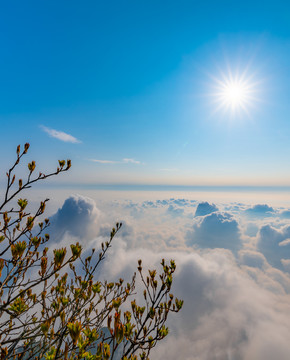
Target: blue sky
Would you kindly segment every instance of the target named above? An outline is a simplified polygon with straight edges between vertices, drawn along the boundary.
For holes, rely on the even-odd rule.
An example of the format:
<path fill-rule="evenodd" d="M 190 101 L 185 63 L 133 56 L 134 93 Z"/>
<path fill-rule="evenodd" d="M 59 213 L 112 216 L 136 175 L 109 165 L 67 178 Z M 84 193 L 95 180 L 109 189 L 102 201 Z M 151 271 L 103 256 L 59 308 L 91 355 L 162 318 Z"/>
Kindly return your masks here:
<path fill-rule="evenodd" d="M 2 132 L 2 146 L 1 163 L 6 166 L 12 161 L 12 154 L 16 145 L 27 141 L 31 142 L 31 156 L 42 164 L 41 169 L 49 169 L 57 158 L 72 158 L 73 169 L 65 181 L 75 184 L 113 184 L 228 185 L 290 185 L 290 141 L 289 108 L 290 48 L 289 3 L 285 1 L 202 1 L 121 1 L 102 2 L 98 1 L 51 1 L 47 2 L 27 1 L 14 1 L 2 4 L 0 19 L 1 56 L 0 61 L 0 117 Z M 246 112 L 238 108 L 235 114 L 221 106 L 221 99 L 217 97 L 216 80 L 229 79 L 229 71 L 237 78 L 244 72 L 246 83 L 254 86 L 254 98 L 245 107 Z M 69 138 L 52 130 L 73 136 Z"/>
<path fill-rule="evenodd" d="M 13 0 L 1 3 L 0 20 L 0 83 L 1 163 L 0 188 L 6 180 L 5 171 L 15 158 L 16 145 L 28 142 L 32 145 L 26 160 L 36 160 L 39 171 L 53 170 L 58 158 L 72 159 L 72 170 L 48 181 L 45 189 L 35 187 L 33 193 L 27 195 L 32 209 L 45 197 L 51 198 L 46 211 L 53 224 L 49 229 L 53 242 L 50 250 L 79 241 L 85 249 L 98 248 L 107 238 L 115 221 L 124 223 L 100 275 L 108 279 L 129 279 L 136 270 L 136 260 L 141 257 L 145 268 L 159 268 L 161 258 L 176 260 L 177 268 L 173 291 L 184 300 L 184 307 L 178 316 L 167 319 L 171 334 L 155 351 L 153 359 L 237 359 L 274 360 L 288 360 L 290 348 L 290 196 L 290 101 L 290 1 L 135 1 L 19 1 Z M 289 186 L 271 189 L 262 186 Z M 198 185 L 210 185 L 201 189 Z"/>

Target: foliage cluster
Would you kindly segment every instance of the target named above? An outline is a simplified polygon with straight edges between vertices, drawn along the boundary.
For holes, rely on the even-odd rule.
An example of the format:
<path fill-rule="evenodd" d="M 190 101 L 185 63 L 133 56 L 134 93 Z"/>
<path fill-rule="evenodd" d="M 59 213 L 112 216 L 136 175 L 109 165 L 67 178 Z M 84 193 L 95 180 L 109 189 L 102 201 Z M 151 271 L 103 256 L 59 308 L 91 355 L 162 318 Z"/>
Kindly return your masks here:
<path fill-rule="evenodd" d="M 28 173 L 25 179 L 16 179 L 15 171 L 20 162 L 29 149 L 29 144 L 25 144 L 23 151 L 18 145 L 16 161 L 7 173 L 7 183 L 0 206 L 0 359 L 44 359 L 48 360 L 63 359 L 77 359 L 98 360 L 120 359 L 127 360 L 147 359 L 152 348 L 169 333 L 166 323 L 169 312 L 179 312 L 184 301 L 176 299 L 171 292 L 172 280 L 176 267 L 173 260 L 168 264 L 162 259 L 161 266 L 162 271 L 159 277 L 155 269 L 149 271 L 147 276 L 144 272 L 141 260 L 138 261 L 138 272 L 144 287 L 142 306 L 133 299 L 135 288 L 136 273 L 127 284 L 122 278 L 115 282 L 101 281 L 97 276 L 97 270 L 112 244 L 113 239 L 120 229 L 122 224 L 118 222 L 112 230 L 109 238 L 98 251 L 92 250 L 88 256 L 84 256 L 82 247 L 80 243 L 71 244 L 69 249 L 61 248 L 49 251 L 50 238 L 47 229 L 50 221 L 43 216 L 48 199 L 43 200 L 33 214 L 29 210 L 29 200 L 20 196 L 35 183 L 67 171 L 71 166 L 71 160 L 61 160 L 56 170 L 48 174 L 40 172 L 36 175 L 36 166 L 35 161 L 28 162 Z"/>

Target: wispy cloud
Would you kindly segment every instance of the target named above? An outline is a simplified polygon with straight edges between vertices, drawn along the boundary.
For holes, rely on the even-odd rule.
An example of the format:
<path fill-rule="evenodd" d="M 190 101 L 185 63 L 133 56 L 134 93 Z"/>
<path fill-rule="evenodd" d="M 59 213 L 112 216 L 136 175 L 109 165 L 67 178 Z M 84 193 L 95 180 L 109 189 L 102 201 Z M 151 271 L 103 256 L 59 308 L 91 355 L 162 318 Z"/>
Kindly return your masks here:
<path fill-rule="evenodd" d="M 140 164 L 140 161 L 135 160 L 131 158 L 124 158 L 122 161 L 122 162 L 127 163 Z"/>
<path fill-rule="evenodd" d="M 128 163 L 135 164 L 141 164 L 141 162 L 137 160 L 130 158 L 125 158 L 120 161 L 107 160 L 93 159 L 89 159 L 90 161 L 102 164 L 130 164 Z"/>
<path fill-rule="evenodd" d="M 82 142 L 75 137 L 71 135 L 64 132 L 49 128 L 45 126 L 40 126 L 40 128 L 50 136 L 57 139 L 61 141 L 73 143 L 80 143 Z"/>
<path fill-rule="evenodd" d="M 90 159 L 90 160 L 90 161 L 103 164 L 115 164 L 120 162 L 117 161 L 106 160 Z"/>

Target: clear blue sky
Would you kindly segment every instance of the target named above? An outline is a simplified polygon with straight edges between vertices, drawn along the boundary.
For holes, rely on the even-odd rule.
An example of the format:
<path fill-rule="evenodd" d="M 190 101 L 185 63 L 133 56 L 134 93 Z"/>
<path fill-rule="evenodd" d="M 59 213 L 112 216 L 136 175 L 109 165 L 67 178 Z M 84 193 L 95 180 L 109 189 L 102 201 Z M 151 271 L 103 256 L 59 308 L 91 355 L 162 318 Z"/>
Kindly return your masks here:
<path fill-rule="evenodd" d="M 290 3 L 286 1 L 51 1 L 9 1 L 1 3 L 0 22 L 0 85 L 1 165 L 7 167 L 12 158 L 15 145 L 29 141 L 31 145 L 31 157 L 42 162 L 42 170 L 50 168 L 56 159 L 69 156 L 73 162 L 71 176 L 65 180 L 77 184 L 118 183 L 196 185 L 216 184 L 249 185 L 290 185 Z M 221 101 L 216 95 L 217 79 L 228 78 L 230 70 L 235 78 L 246 70 L 245 81 L 254 86 L 254 98 L 235 114 L 224 108 L 217 110 Z"/>

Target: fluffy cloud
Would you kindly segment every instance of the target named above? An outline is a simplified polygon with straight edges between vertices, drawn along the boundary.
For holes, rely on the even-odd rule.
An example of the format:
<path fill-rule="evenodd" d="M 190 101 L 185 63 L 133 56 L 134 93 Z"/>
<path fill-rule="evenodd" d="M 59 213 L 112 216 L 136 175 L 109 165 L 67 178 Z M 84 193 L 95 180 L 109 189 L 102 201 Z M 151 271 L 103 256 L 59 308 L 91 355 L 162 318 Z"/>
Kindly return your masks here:
<path fill-rule="evenodd" d="M 290 259 L 281 259 L 281 262 L 285 270 L 285 271 L 290 272 Z"/>
<path fill-rule="evenodd" d="M 133 227 L 129 225 L 126 221 L 120 221 L 122 224 L 121 231 L 119 232 L 119 236 L 123 238 L 126 237 L 134 235 L 134 231 Z M 110 235 L 112 228 L 112 226 L 108 224 L 104 225 L 101 225 L 100 228 L 98 235 L 102 237 L 108 238 Z"/>
<path fill-rule="evenodd" d="M 265 259 L 264 255 L 259 252 L 251 250 L 241 250 L 239 253 L 239 257 L 240 263 L 246 266 L 253 267 L 255 267 L 263 269 L 267 264 L 266 257 Z"/>
<path fill-rule="evenodd" d="M 290 305 L 284 303 L 284 307 L 279 305 L 280 300 L 286 300 L 288 296 L 277 297 L 270 292 L 264 290 L 238 268 L 230 254 L 222 251 L 213 251 L 200 257 L 193 254 L 185 259 L 181 260 L 181 268 L 176 279 L 176 291 L 184 294 L 185 305 L 184 312 L 180 314 L 182 318 L 175 326 L 176 337 L 181 339 L 187 346 L 178 346 L 178 350 L 174 350 L 173 341 L 167 343 L 166 351 L 164 358 L 201 359 L 209 360 L 214 359 L 272 359 L 274 351 L 279 359 L 287 359 L 289 347 L 287 343 L 287 337 L 290 331 L 290 327 L 285 319 L 282 319 L 284 312 L 288 311 Z M 274 328 L 279 333 L 279 337 L 273 339 L 271 335 Z M 265 342 L 267 342 L 267 351 L 265 351 Z M 181 349 L 181 353 L 177 353 Z"/>
<path fill-rule="evenodd" d="M 98 234 L 98 219 L 100 215 L 100 211 L 98 210 L 94 201 L 90 198 L 79 195 L 72 195 L 66 199 L 63 205 L 50 219 L 51 224 L 49 231 L 54 242 L 60 242 L 64 237 L 66 235 L 82 239 L 91 239 Z"/>
<path fill-rule="evenodd" d="M 278 230 L 268 225 L 261 227 L 259 234 L 259 237 L 257 247 L 260 252 L 263 253 L 266 258 L 271 265 L 281 269 L 282 267 L 281 259 L 290 259 L 290 242 L 288 241 L 290 237 L 290 226 L 286 226 Z"/>
<path fill-rule="evenodd" d="M 191 200 L 182 198 L 178 199 L 171 198 L 170 201 L 175 204 L 179 206 L 188 207 L 194 206 L 196 202 L 195 200 Z"/>
<path fill-rule="evenodd" d="M 290 219 L 290 210 L 285 210 L 281 212 L 280 215 L 282 218 L 286 219 Z"/>
<path fill-rule="evenodd" d="M 210 204 L 207 202 L 202 202 L 198 204 L 195 214 L 195 216 L 204 216 L 212 213 L 218 211 L 218 209 L 215 204 Z"/>
<path fill-rule="evenodd" d="M 190 246 L 197 245 L 203 248 L 222 248 L 229 249 L 234 252 L 237 252 L 241 247 L 240 231 L 238 223 L 231 215 L 227 213 L 214 212 L 201 218 L 195 221 L 193 228 L 193 231 L 188 231 L 187 236 L 187 244 Z"/>
<path fill-rule="evenodd" d="M 118 239 L 122 239 L 126 244 L 126 246 L 130 248 L 135 246 L 135 241 L 136 235 L 134 229 L 127 221 L 123 220 L 119 222 L 123 224 L 122 225 L 121 229 L 118 234 Z M 108 223 L 100 225 L 100 229 L 98 235 L 99 236 L 103 238 L 107 241 L 109 239 L 112 228 L 112 227 L 113 226 Z"/>
<path fill-rule="evenodd" d="M 182 216 L 184 213 L 184 209 L 181 208 L 173 205 L 171 205 L 173 204 L 169 205 L 169 208 L 168 206 L 167 212 L 173 216 Z"/>
<path fill-rule="evenodd" d="M 208 250 L 201 253 L 196 252 L 182 253 L 153 252 L 149 250 L 129 250 L 124 243 L 118 242 L 110 260 L 103 269 L 104 274 L 113 278 L 124 277 L 129 278 L 136 268 L 136 259 L 143 258 L 144 268 L 158 267 L 161 258 L 169 259 L 174 257 L 177 264 L 177 271 L 174 281 L 173 293 L 184 299 L 184 307 L 178 315 L 174 314 L 169 319 L 170 334 L 166 340 L 160 343 L 152 353 L 152 358 L 159 360 L 163 359 L 208 360 L 241 359 L 272 360 L 274 353 L 279 360 L 288 360 L 290 348 L 289 342 L 290 330 L 290 297 L 282 290 L 276 293 L 260 286 L 258 282 L 239 266 L 230 252 L 226 250 Z M 278 280 L 274 280 L 264 273 L 264 282 L 276 283 L 279 289 Z M 141 292 L 140 284 L 137 284 L 137 293 Z M 116 264 L 112 268 L 110 262 Z"/>
<path fill-rule="evenodd" d="M 274 209 L 271 207 L 265 204 L 257 204 L 245 210 L 245 213 L 251 216 L 263 217 L 266 216 L 272 216 L 274 212 Z"/>
<path fill-rule="evenodd" d="M 251 222 L 249 222 L 246 226 L 245 235 L 247 235 L 251 237 L 252 237 L 256 236 L 259 230 L 259 228 L 258 224 Z"/>
<path fill-rule="evenodd" d="M 270 207 L 263 207 L 265 213 L 271 213 L 275 217 L 265 217 L 259 218 L 253 213 L 249 212 L 244 216 L 245 205 L 210 205 L 211 213 L 193 217 L 196 204 L 195 200 L 179 199 L 167 199 L 139 201 L 120 201 L 112 206 L 108 206 L 100 212 L 93 200 L 82 196 L 75 195 L 68 198 L 63 205 L 51 219 L 52 225 L 51 230 L 58 242 L 67 235 L 82 238 L 84 246 L 96 246 L 109 235 L 115 214 L 121 214 L 123 226 L 117 235 L 98 276 L 111 280 L 123 277 L 127 282 L 136 270 L 137 259 L 143 258 L 144 268 L 160 268 L 161 258 L 176 260 L 177 266 L 172 292 L 185 301 L 182 311 L 169 317 L 169 326 L 171 330 L 169 336 L 154 349 L 151 357 L 157 360 L 170 359 L 198 360 L 253 359 L 258 360 L 289 359 L 290 315 L 290 269 L 290 226 L 281 226 L 281 220 Z M 143 292 L 138 282 L 135 296 Z M 182 210 L 182 216 L 174 216 L 176 210 Z M 235 213 L 223 212 L 226 207 Z M 278 219 L 280 228 L 273 227 Z"/>

